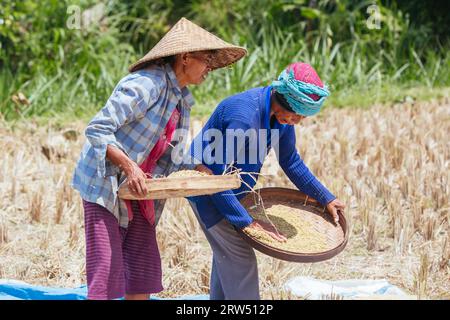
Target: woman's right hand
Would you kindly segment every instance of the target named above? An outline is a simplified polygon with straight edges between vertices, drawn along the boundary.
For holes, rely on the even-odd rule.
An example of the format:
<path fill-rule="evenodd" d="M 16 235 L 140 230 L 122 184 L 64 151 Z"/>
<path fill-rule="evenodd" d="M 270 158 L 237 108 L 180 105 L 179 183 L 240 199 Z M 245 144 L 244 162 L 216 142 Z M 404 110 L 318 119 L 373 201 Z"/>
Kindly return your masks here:
<path fill-rule="evenodd" d="M 278 232 L 271 224 L 257 220 L 254 220 L 250 225 L 245 228 L 250 228 L 263 231 L 271 237 L 276 240 L 280 242 L 284 242 L 288 239 L 283 235 Z"/>
<path fill-rule="evenodd" d="M 144 196 L 148 193 L 148 189 L 146 183 L 145 183 L 147 178 L 146 174 L 142 170 L 134 161 L 130 161 L 126 167 L 124 167 L 124 172 L 127 177 L 127 185 L 130 191 L 135 194 L 139 196 Z"/>
<path fill-rule="evenodd" d="M 122 172 L 126 175 L 127 179 L 127 185 L 130 191 L 134 194 L 140 196 L 145 196 L 148 191 L 145 181 L 147 177 L 145 173 L 141 170 L 137 163 L 130 159 L 122 150 L 117 147 L 113 145 L 107 145 L 106 156 L 112 163 L 119 167 Z"/>

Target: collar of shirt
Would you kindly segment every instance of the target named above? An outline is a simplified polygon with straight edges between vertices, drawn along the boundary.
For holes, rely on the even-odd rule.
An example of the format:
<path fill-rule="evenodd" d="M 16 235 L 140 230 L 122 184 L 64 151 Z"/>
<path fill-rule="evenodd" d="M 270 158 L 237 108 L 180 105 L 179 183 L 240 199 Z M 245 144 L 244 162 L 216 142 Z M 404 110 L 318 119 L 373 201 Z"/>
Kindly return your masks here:
<path fill-rule="evenodd" d="M 270 130 L 270 123 L 271 103 L 271 93 L 272 87 L 270 86 L 268 86 L 265 93 L 264 94 L 264 106 L 263 110 L 265 110 L 265 113 L 263 117 L 265 122 L 265 128 L 268 130 Z"/>
<path fill-rule="evenodd" d="M 262 128 L 265 128 L 267 131 L 267 145 L 271 145 L 271 130 L 274 129 L 279 130 L 283 130 L 288 124 L 280 124 L 276 118 L 274 119 L 273 126 L 271 126 L 271 94 L 272 86 L 268 86 L 263 89 L 260 100 L 260 107 L 262 111 Z"/>
<path fill-rule="evenodd" d="M 271 94 L 272 86 L 268 86 L 263 89 L 260 100 L 260 107 L 262 111 L 262 117 L 261 117 L 263 122 L 264 128 L 268 129 L 268 130 L 276 128 L 280 129 L 284 128 L 289 125 L 287 124 L 283 124 L 279 123 L 277 119 L 275 117 L 273 128 L 270 124 L 271 104 Z"/>
<path fill-rule="evenodd" d="M 177 99 L 179 100 L 183 99 L 186 103 L 186 108 L 191 109 L 195 102 L 193 97 L 190 91 L 187 87 L 180 88 L 178 80 L 174 71 L 170 63 L 164 64 L 164 68 L 168 76 L 173 88 L 173 91 Z"/>

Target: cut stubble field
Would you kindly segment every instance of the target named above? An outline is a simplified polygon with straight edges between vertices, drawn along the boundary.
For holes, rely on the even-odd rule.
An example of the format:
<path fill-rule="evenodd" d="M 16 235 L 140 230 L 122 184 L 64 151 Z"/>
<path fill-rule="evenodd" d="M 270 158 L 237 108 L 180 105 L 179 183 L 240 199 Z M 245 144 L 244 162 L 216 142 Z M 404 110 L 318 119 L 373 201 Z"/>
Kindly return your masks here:
<path fill-rule="evenodd" d="M 338 280 L 347 279 L 386 279 L 418 298 L 450 298 L 450 203 L 450 101 L 446 98 L 439 101 L 389 106 L 374 106 L 369 109 L 327 109 L 319 116 L 306 119 L 297 129 L 297 146 L 301 156 L 312 171 L 331 191 L 347 204 L 346 216 L 350 223 L 349 243 L 343 252 L 331 260 L 313 264 L 297 264 L 277 260 L 258 253 L 261 294 L 266 299 L 281 299 L 298 298 L 283 289 L 283 283 L 295 276 L 310 276 L 322 279 Z M 51 126 L 37 126 L 32 120 L 14 124 L 0 123 L 0 188 L 2 192 L 0 203 L 0 278 L 15 279 L 38 285 L 65 287 L 75 287 L 85 284 L 85 253 L 83 213 L 79 196 L 70 186 L 71 175 L 84 139 L 83 132 L 85 123 L 75 123 L 62 129 Z M 158 296 L 169 297 L 208 293 L 211 256 L 209 246 L 186 200 L 173 199 L 168 201 L 157 230 L 159 246 L 163 262 L 164 291 Z M 257 187 L 294 187 L 280 168 L 273 154 L 268 155 Z M 199 131 L 203 122 L 194 119 L 190 135 Z"/>

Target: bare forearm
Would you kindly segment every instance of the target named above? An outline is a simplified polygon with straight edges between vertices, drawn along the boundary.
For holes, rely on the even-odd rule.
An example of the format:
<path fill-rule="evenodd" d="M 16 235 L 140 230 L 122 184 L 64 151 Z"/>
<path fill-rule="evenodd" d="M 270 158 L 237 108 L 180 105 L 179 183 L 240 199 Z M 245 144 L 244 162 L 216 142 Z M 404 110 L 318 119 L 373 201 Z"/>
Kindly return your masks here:
<path fill-rule="evenodd" d="M 112 163 L 118 167 L 123 171 L 127 174 L 135 164 L 124 152 L 115 146 L 111 145 L 107 146 L 106 156 Z"/>
<path fill-rule="evenodd" d="M 125 174 L 127 178 L 127 184 L 131 191 L 141 196 L 145 196 L 148 190 L 145 182 L 146 180 L 146 175 L 140 168 L 137 163 L 131 160 L 123 151 L 116 147 L 112 145 L 107 146 L 106 156 L 110 161 L 121 169 Z"/>

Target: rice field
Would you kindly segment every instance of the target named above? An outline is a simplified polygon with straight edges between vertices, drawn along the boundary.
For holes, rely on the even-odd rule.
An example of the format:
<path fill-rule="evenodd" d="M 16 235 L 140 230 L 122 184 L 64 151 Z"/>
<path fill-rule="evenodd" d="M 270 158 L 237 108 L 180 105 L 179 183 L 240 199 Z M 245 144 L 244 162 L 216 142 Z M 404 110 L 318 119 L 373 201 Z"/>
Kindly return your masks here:
<path fill-rule="evenodd" d="M 258 253 L 262 297 L 268 299 L 285 299 L 298 298 L 283 289 L 283 284 L 292 277 L 305 275 L 328 280 L 359 279 L 386 279 L 419 299 L 450 299 L 450 138 L 450 102 L 448 98 L 426 103 L 406 103 L 389 106 L 374 106 L 369 109 L 326 109 L 318 116 L 307 119 L 297 129 L 299 151 L 307 165 L 326 186 L 347 204 L 346 214 L 351 230 L 349 243 L 343 252 L 331 260 L 313 264 L 297 264 L 277 260 Z M 14 124 L 0 123 L 0 188 L 2 195 L 0 202 L 0 278 L 15 279 L 38 285 L 65 287 L 75 287 L 85 284 L 84 241 L 83 213 L 79 196 L 69 185 L 73 168 L 83 142 L 84 123 L 74 123 L 69 127 L 39 126 L 32 121 L 24 121 Z M 164 291 L 158 296 L 173 297 L 188 294 L 202 294 L 208 292 L 211 251 L 190 208 L 185 199 L 173 199 L 168 201 L 158 228 L 158 241 L 163 261 Z M 266 162 L 258 186 L 292 186 L 271 154 Z M 192 127 L 193 135 L 201 128 L 202 121 L 195 120 Z"/>

